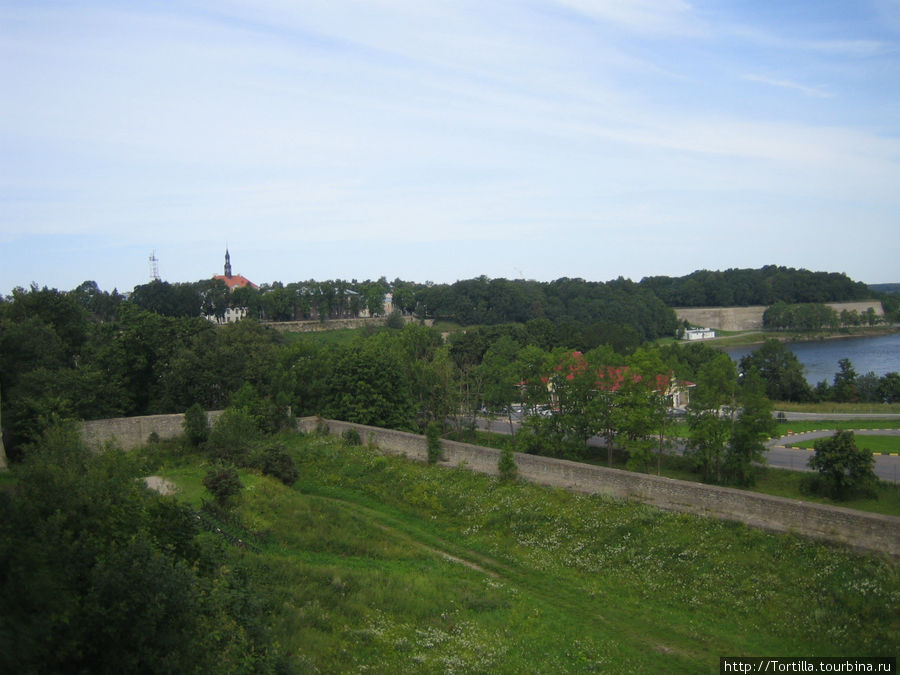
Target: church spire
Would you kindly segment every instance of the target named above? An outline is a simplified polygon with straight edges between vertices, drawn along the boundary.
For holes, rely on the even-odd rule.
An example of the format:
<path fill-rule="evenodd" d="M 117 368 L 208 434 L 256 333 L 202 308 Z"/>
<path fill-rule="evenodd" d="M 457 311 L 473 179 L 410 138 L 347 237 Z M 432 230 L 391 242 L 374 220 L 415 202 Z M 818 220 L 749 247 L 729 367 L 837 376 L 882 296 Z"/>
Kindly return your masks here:
<path fill-rule="evenodd" d="M 232 272 L 230 259 L 230 255 L 227 246 L 226 248 L 225 258 L 224 275 L 227 279 L 232 277 Z"/>

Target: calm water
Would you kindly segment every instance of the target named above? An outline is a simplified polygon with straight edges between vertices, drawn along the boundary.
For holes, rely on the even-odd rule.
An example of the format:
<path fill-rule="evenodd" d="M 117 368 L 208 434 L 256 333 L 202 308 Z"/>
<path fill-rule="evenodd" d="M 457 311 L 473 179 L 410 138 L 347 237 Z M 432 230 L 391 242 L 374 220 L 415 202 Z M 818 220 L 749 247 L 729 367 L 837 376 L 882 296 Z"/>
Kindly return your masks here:
<path fill-rule="evenodd" d="M 798 358 L 803 365 L 806 378 L 812 386 L 823 380 L 831 383 L 835 374 L 839 369 L 838 363 L 841 358 L 849 358 L 857 374 L 862 375 L 873 371 L 879 377 L 889 372 L 900 372 L 900 333 L 882 336 L 825 340 L 813 342 L 787 343 L 786 345 Z M 724 350 L 736 361 L 752 352 L 754 348 L 743 347 Z"/>

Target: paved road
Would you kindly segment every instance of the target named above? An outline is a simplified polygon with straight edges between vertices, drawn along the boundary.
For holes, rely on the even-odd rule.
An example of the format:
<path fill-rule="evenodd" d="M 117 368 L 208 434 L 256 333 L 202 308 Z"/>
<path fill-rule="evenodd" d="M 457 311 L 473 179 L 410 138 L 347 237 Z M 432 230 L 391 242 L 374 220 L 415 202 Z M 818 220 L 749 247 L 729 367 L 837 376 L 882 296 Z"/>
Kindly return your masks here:
<path fill-rule="evenodd" d="M 795 434 L 791 436 L 771 440 L 767 445 L 766 464 L 771 467 L 802 471 L 809 471 L 808 462 L 813 453 L 811 450 L 787 448 L 783 446 L 787 440 L 800 441 L 831 436 L 835 431 L 821 430 L 819 431 Z M 882 480 L 893 482 L 900 482 L 900 455 L 876 455 L 874 469 L 877 476 Z M 478 419 L 479 428 L 491 431 L 495 433 L 509 434 L 511 429 L 507 420 L 488 420 Z M 878 435 L 900 436 L 900 429 L 884 429 L 882 430 L 867 430 L 865 434 Z M 590 445 L 598 447 L 606 447 L 602 437 L 595 437 L 589 440 Z M 681 454 L 684 450 L 683 443 L 673 450 Z M 835 420 L 834 414 L 818 418 Z M 859 419 L 860 415 L 853 415 L 851 419 Z M 816 419 L 804 416 L 803 420 Z M 517 429 L 518 423 L 514 421 L 513 425 Z M 806 415 L 810 414 L 796 413 L 794 414 Z"/>
<path fill-rule="evenodd" d="M 813 453 L 812 449 L 786 448 L 786 444 L 827 437 L 834 434 L 834 430 L 820 430 L 808 432 L 798 433 L 771 440 L 768 444 L 767 461 L 768 465 L 780 468 L 809 471 L 807 464 Z M 900 482 L 900 455 L 880 455 L 876 454 L 874 471 L 881 480 L 895 482 Z M 875 429 L 865 431 L 865 435 L 879 435 L 900 437 L 900 429 Z"/>

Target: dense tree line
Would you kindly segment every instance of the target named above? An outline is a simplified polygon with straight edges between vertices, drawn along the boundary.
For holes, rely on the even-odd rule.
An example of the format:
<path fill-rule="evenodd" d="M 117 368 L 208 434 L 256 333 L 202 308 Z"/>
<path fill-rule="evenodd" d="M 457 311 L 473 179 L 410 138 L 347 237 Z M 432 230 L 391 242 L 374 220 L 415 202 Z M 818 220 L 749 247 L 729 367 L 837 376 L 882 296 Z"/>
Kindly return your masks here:
<path fill-rule="evenodd" d="M 531 411 L 559 405 L 547 398 L 549 390 L 536 385 L 574 352 L 586 353 L 595 367 L 626 367 L 646 379 L 667 374 L 695 382 L 704 364 L 717 356 L 713 349 L 699 344 L 652 347 L 626 316 L 608 312 L 606 325 L 576 320 L 600 311 L 608 298 L 623 297 L 618 311 L 628 311 L 627 298 L 637 301 L 648 292 L 627 281 L 595 286 L 591 295 L 582 293 L 584 281 L 562 280 L 546 286 L 543 298 L 551 291 L 560 299 L 545 306 L 592 307 L 572 318 L 543 316 L 520 323 L 489 324 L 454 332 L 446 340 L 437 331 L 415 323 L 360 332 L 351 342 L 336 345 L 296 335 L 288 342 L 282 334 L 250 319 L 222 326 L 195 316 L 169 316 L 148 310 L 116 293 L 106 295 L 89 282 L 68 293 L 46 288 L 18 289 L 0 304 L 0 398 L 5 446 L 14 461 L 58 420 L 182 412 L 196 403 L 206 409 L 223 409 L 239 395 L 254 400 L 258 414 L 273 421 L 289 413 L 319 415 L 366 424 L 421 431 L 430 423 L 454 418 L 461 429 L 483 410 L 510 417 L 514 405 Z M 848 362 L 830 383 L 810 388 L 782 345 L 772 342 L 741 364 L 742 372 L 759 371 L 767 397 L 774 400 L 897 401 L 897 376 L 857 375 Z M 637 425 L 615 437 L 629 440 L 633 449 L 644 443 L 644 460 L 650 436 L 634 429 L 647 427 L 633 417 L 606 427 L 612 441 L 612 430 Z M 571 429 L 554 431 L 555 452 L 587 432 Z M 490 288 L 495 282 L 483 279 L 474 284 L 461 284 L 469 290 Z M 548 422 L 534 421 L 534 432 L 549 433 Z M 400 297 L 416 298 L 416 288 L 400 288 Z M 662 316 L 651 309 L 645 314 L 654 332 L 652 320 Z M 541 306 L 539 294 L 531 300 Z"/>
<path fill-rule="evenodd" d="M 842 327 L 873 326 L 882 320 L 870 306 L 863 314 L 855 310 L 844 309 L 839 312 L 830 306 L 819 303 L 805 303 L 793 305 L 781 302 L 777 302 L 766 309 L 763 315 L 763 324 L 766 329 L 783 331 L 790 330 L 802 331 L 829 330 L 836 330 Z"/>
<path fill-rule="evenodd" d="M 849 359 L 842 359 L 831 383 L 823 381 L 812 387 L 807 383 L 802 363 L 784 344 L 774 339 L 767 339 L 762 346 L 740 360 L 740 371 L 745 374 L 753 370 L 758 371 L 764 380 L 767 397 L 772 400 L 801 402 L 820 401 L 880 403 L 892 403 L 900 401 L 900 374 L 891 372 L 879 377 L 873 371 L 859 376 Z"/>
<path fill-rule="evenodd" d="M 730 269 L 723 271 L 700 270 L 683 277 L 668 277 L 664 276 L 648 277 L 641 280 L 640 285 L 650 290 L 669 307 L 736 306 L 769 305 L 779 302 L 791 304 L 864 300 L 872 298 L 873 292 L 863 283 L 854 281 L 842 273 L 814 272 L 806 270 L 774 266 L 765 266 L 759 269 Z"/>

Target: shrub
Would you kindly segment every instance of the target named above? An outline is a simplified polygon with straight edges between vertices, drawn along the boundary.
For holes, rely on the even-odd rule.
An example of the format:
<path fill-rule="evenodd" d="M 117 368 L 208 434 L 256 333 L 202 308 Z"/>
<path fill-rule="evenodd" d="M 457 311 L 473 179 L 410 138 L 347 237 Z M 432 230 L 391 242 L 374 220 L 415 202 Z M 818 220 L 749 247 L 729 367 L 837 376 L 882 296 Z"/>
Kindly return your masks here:
<path fill-rule="evenodd" d="M 199 403 L 195 403 L 186 410 L 182 425 L 185 436 L 192 446 L 196 447 L 209 439 L 210 430 L 206 412 Z"/>
<path fill-rule="evenodd" d="M 341 435 L 343 440 L 349 445 L 361 445 L 362 443 L 361 437 L 358 430 L 354 428 L 348 428 Z"/>
<path fill-rule="evenodd" d="M 498 463 L 498 471 L 501 479 L 505 481 L 516 481 L 518 471 L 511 446 L 508 443 L 501 451 Z"/>
<path fill-rule="evenodd" d="M 832 437 L 821 439 L 814 443 L 815 453 L 808 465 L 819 473 L 807 479 L 806 486 L 810 491 L 840 500 L 849 498 L 854 495 L 873 496 L 877 477 L 874 472 L 874 459 L 870 450 L 857 448 L 853 431 L 837 431 Z"/>
<path fill-rule="evenodd" d="M 217 420 L 210 433 L 206 446 L 213 458 L 225 463 L 236 464 L 245 464 L 249 447 L 261 436 L 254 417 L 246 409 L 228 407 Z"/>
<path fill-rule="evenodd" d="M 427 452 L 428 463 L 433 464 L 437 463 L 441 458 L 442 453 L 441 448 L 441 427 L 437 422 L 432 422 L 427 425 L 426 430 Z"/>
<path fill-rule="evenodd" d="M 271 476 L 279 480 L 287 486 L 291 486 L 299 479 L 299 472 L 291 455 L 286 452 L 283 446 L 279 445 L 275 445 L 266 448 L 256 456 L 254 464 L 263 474 Z"/>
<path fill-rule="evenodd" d="M 240 481 L 238 473 L 234 467 L 219 465 L 209 471 L 202 481 L 205 488 L 212 494 L 218 505 L 224 507 L 232 497 L 240 493 L 244 486 Z"/>

